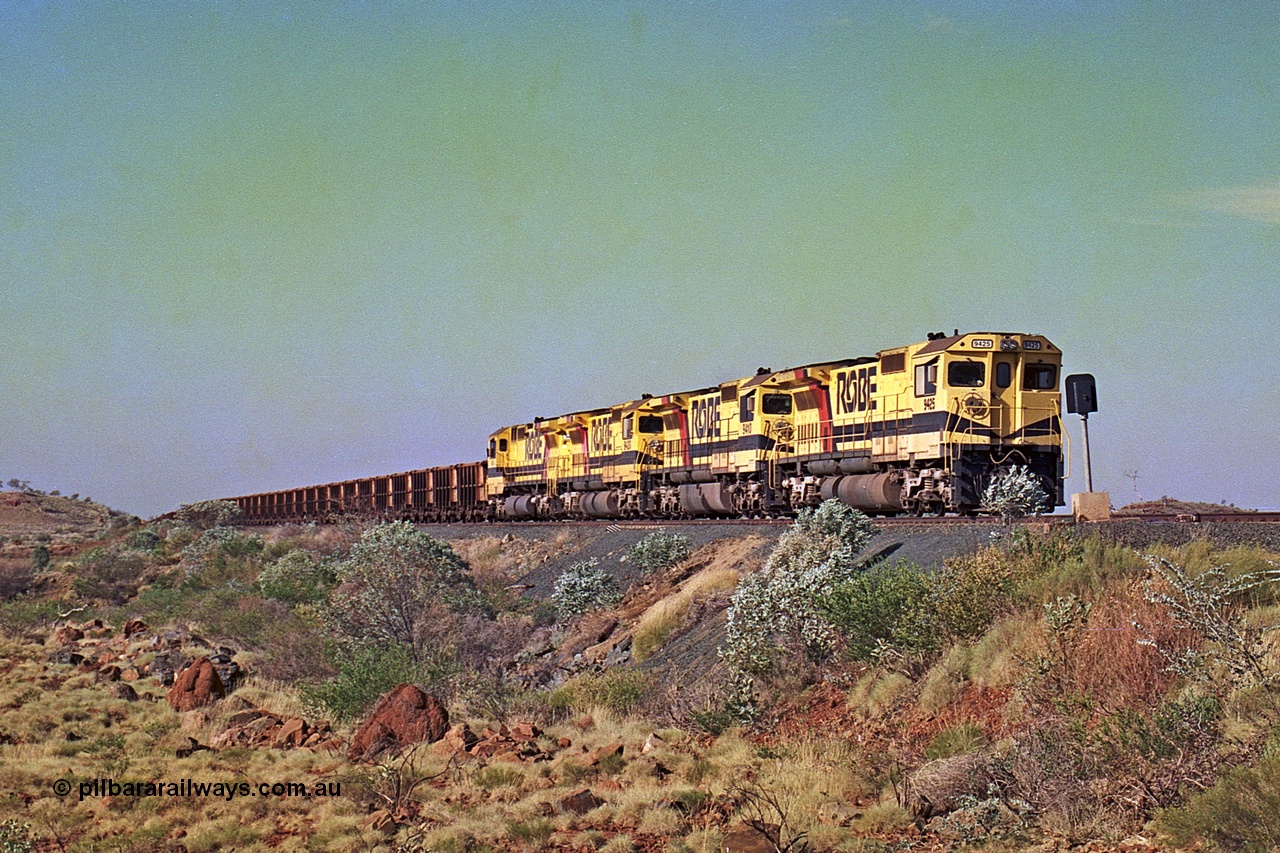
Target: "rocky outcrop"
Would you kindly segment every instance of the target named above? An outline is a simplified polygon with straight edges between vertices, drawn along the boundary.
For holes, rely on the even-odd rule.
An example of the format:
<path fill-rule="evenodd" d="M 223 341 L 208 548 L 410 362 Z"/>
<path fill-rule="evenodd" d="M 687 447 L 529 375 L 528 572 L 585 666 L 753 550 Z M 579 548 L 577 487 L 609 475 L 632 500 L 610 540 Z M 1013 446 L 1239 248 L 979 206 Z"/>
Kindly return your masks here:
<path fill-rule="evenodd" d="M 209 705 L 225 696 L 225 690 L 217 671 L 208 657 L 201 657 L 177 675 L 167 697 L 168 704 L 176 710 L 185 712 Z"/>
<path fill-rule="evenodd" d="M 340 749 L 341 745 L 332 732 L 328 722 L 309 723 L 301 717 L 284 718 L 261 709 L 249 708 L 233 714 L 227 721 L 229 727 L 211 739 L 210 746 L 215 749 L 234 747 L 248 747 L 286 749 L 302 748 L 315 749 Z"/>
<path fill-rule="evenodd" d="M 372 761 L 384 753 L 398 751 L 408 746 L 422 742 L 433 743 L 442 739 L 449 730 L 448 712 L 436 697 L 411 684 L 401 684 L 394 688 L 380 700 L 372 713 L 358 729 L 352 742 L 347 756 L 353 761 Z"/>
<path fill-rule="evenodd" d="M 154 631 L 141 620 L 128 620 L 119 632 L 98 618 L 81 624 L 67 623 L 57 628 L 49 638 L 50 643 L 59 647 L 47 655 L 50 663 L 80 667 L 82 671 L 93 673 L 97 682 L 111 685 L 119 681 L 137 683 L 139 689 L 144 689 L 143 678 L 149 676 L 166 688 L 174 686 L 177 674 L 192 666 L 193 662 L 181 649 L 191 646 L 208 646 L 205 641 L 184 629 L 169 629 Z M 183 699 L 182 704 L 211 701 L 234 690 L 247 674 L 234 659 L 234 651 L 227 647 L 217 647 L 206 659 L 216 673 L 221 692 L 213 688 L 211 680 L 206 678 L 207 687 L 214 699 L 205 696 Z M 170 691 L 172 706 L 177 694 Z M 198 672 L 187 677 L 197 678 Z"/>

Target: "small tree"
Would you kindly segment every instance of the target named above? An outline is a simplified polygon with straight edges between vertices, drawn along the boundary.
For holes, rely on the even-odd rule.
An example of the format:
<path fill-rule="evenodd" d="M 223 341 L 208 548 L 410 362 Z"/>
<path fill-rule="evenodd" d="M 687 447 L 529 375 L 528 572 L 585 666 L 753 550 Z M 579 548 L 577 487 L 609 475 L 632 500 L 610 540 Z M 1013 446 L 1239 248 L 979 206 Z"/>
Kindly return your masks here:
<path fill-rule="evenodd" d="M 1006 521 L 1051 510 L 1051 503 L 1040 479 L 1025 466 L 1015 466 L 997 470 L 984 491 L 980 507 L 985 512 L 998 515 Z"/>
<path fill-rule="evenodd" d="M 487 612 L 484 600 L 468 573 L 464 561 L 448 546 L 404 521 L 382 523 L 366 530 L 336 571 L 337 586 L 331 594 L 326 617 L 341 640 L 354 645 L 378 645 L 397 644 L 405 646 L 416 664 L 427 660 L 431 620 L 450 612 Z"/>
<path fill-rule="evenodd" d="M 561 618 L 568 619 L 598 608 L 610 606 L 621 600 L 622 594 L 611 574 L 600 568 L 596 559 L 592 558 L 574 564 L 562 573 L 555 583 L 552 599 Z"/>

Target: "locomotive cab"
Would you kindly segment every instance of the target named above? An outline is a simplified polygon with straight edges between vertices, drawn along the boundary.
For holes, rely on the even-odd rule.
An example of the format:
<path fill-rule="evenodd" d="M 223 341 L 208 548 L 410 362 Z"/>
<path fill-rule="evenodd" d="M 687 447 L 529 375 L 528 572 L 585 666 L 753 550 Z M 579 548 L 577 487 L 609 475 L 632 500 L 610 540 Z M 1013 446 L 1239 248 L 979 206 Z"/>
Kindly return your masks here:
<path fill-rule="evenodd" d="M 1060 484 L 1062 475 L 1059 377 L 1062 354 L 1043 337 L 1011 333 L 979 333 L 937 338 L 914 353 L 913 395 L 920 406 L 914 420 L 930 424 L 927 440 L 912 447 L 916 459 L 929 459 L 937 488 L 922 487 L 917 507 L 975 508 L 981 503 L 981 491 L 999 468 L 1021 464 L 1038 475 L 1057 504 L 1061 504 Z"/>

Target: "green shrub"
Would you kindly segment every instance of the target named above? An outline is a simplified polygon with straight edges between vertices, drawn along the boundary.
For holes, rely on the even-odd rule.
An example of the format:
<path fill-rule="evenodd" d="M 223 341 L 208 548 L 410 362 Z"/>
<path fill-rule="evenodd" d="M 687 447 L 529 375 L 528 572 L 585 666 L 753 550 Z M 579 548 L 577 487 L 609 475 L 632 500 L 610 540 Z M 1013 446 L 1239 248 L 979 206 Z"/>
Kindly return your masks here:
<path fill-rule="evenodd" d="M 431 692 L 447 694 L 451 688 L 449 682 L 458 672 L 445 660 L 429 663 L 415 661 L 405 646 L 392 645 L 382 647 L 368 646 L 356 647 L 340 654 L 338 674 L 334 678 L 302 690 L 304 702 L 308 707 L 326 712 L 336 721 L 343 722 L 355 720 L 367 713 L 382 695 L 401 683 L 414 683 Z"/>
<path fill-rule="evenodd" d="M 653 677 L 650 673 L 628 669 L 612 669 L 600 674 L 585 674 L 574 679 L 548 696 L 548 706 L 553 711 L 566 712 L 571 709 L 581 712 L 596 708 L 601 708 L 620 715 L 626 715 L 639 708 L 648 696 L 653 684 Z"/>
<path fill-rule="evenodd" d="M 485 790 L 491 790 L 503 787 L 517 787 L 523 779 L 523 774 L 518 768 L 504 765 L 488 765 L 477 771 L 474 780 L 476 785 Z"/>
<path fill-rule="evenodd" d="M 688 559 L 690 552 L 689 539 L 682 535 L 669 533 L 661 529 L 645 536 L 628 549 L 627 554 L 628 559 L 647 573 L 652 573 L 665 571 Z"/>
<path fill-rule="evenodd" d="M 131 550 L 146 552 L 153 552 L 159 547 L 162 540 L 154 530 L 144 528 L 133 532 L 125 540 L 125 546 Z"/>
<path fill-rule="evenodd" d="M 35 845 L 30 838 L 30 823 L 21 823 L 15 819 L 7 819 L 0 823 L 0 853 L 33 853 L 36 849 Z"/>
<path fill-rule="evenodd" d="M 237 524 L 243 520 L 243 514 L 238 505 L 232 501 L 207 500 L 181 506 L 174 514 L 174 518 L 180 522 L 202 530 L 212 528 Z"/>
<path fill-rule="evenodd" d="M 507 827 L 507 834 L 509 838 L 525 845 L 532 845 L 537 849 L 554 833 L 555 827 L 551 820 L 544 818 L 535 818 L 530 820 L 521 822 L 508 822 Z"/>
<path fill-rule="evenodd" d="M 14 636 L 22 636 L 32 632 L 42 631 L 54 621 L 65 604 L 60 602 L 32 599 L 25 596 L 19 596 L 0 604 L 0 632 Z"/>
<path fill-rule="evenodd" d="M 996 617 L 1011 609 L 1018 601 L 1018 583 L 1019 565 L 996 549 L 988 548 L 974 555 L 948 562 L 942 571 L 933 576 L 933 589 L 926 603 L 925 620 L 940 645 L 950 642 L 976 638 L 986 631 Z"/>
<path fill-rule="evenodd" d="M 1007 521 L 1027 515 L 1050 511 L 1052 505 L 1040 479 L 1024 466 L 1015 465 L 997 471 L 984 491 L 980 505 L 983 511 L 999 515 Z"/>
<path fill-rule="evenodd" d="M 868 661 L 882 644 L 888 642 L 900 648 L 933 650 L 937 641 L 931 634 L 919 632 L 921 621 L 918 615 L 932 591 L 933 581 L 916 566 L 900 561 L 892 564 L 879 564 L 844 580 L 818 599 L 820 611 L 838 633 L 845 653 L 852 659 Z"/>
<path fill-rule="evenodd" d="M 217 583 L 233 562 L 260 554 L 263 549 L 263 540 L 255 534 L 242 534 L 230 527 L 215 527 L 204 532 L 194 541 L 181 550 L 181 558 L 187 577 L 195 579 L 208 575 L 206 580 Z"/>
<path fill-rule="evenodd" d="M 939 732 L 925 749 L 925 759 L 933 760 L 968 754 L 986 745 L 986 739 L 980 727 L 973 723 L 966 722 Z"/>
<path fill-rule="evenodd" d="M 50 554 L 49 550 L 45 545 L 41 544 L 36 546 L 32 551 L 31 556 L 31 566 L 33 570 L 39 572 L 47 568 L 50 562 Z"/>
<path fill-rule="evenodd" d="M 1196 842 L 1206 842 L 1221 850 L 1258 852 L 1280 850 L 1280 756 L 1265 757 L 1256 767 L 1238 767 L 1230 770 L 1209 789 L 1190 798 L 1180 807 L 1165 810 L 1157 818 L 1155 826 L 1180 846 L 1189 846 Z"/>
<path fill-rule="evenodd" d="M 557 578 L 551 598 L 560 617 L 568 619 L 599 608 L 611 606 L 621 600 L 622 595 L 613 576 L 599 567 L 598 560 L 593 558 L 573 564 Z"/>
<path fill-rule="evenodd" d="M 1243 603 L 1251 596 L 1280 582 L 1280 566 L 1268 561 L 1266 567 L 1251 572 L 1232 575 L 1224 565 L 1211 565 L 1195 574 L 1185 566 L 1163 557 L 1146 557 L 1152 574 L 1143 584 L 1145 600 L 1166 607 L 1172 624 L 1188 629 L 1207 642 L 1202 644 L 1171 647 L 1154 636 L 1152 628 L 1135 621 L 1134 626 L 1145 638 L 1139 642 L 1156 648 L 1167 660 L 1170 671 L 1221 692 L 1231 687 L 1272 686 L 1280 676 L 1271 663 L 1271 653 L 1280 641 L 1276 636 L 1277 626 L 1248 626 L 1243 618 Z"/>
<path fill-rule="evenodd" d="M 78 558 L 75 577 L 72 582 L 72 588 L 77 595 L 86 598 L 101 600 L 113 605 L 123 604 L 135 595 L 141 582 L 141 574 L 145 564 L 138 554 L 123 554 L 114 548 L 97 547 Z"/>
<path fill-rule="evenodd" d="M 258 577 L 258 585 L 264 595 L 290 604 L 317 603 L 326 599 L 336 580 L 335 566 L 325 560 L 316 558 L 311 552 L 303 550 L 292 550 L 264 568 Z"/>

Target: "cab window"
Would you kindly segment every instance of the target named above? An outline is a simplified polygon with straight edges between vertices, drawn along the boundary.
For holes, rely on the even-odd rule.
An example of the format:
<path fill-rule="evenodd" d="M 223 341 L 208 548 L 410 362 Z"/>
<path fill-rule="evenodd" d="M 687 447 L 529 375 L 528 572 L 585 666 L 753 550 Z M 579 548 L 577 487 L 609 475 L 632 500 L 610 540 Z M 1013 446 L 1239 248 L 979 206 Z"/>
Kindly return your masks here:
<path fill-rule="evenodd" d="M 622 422 L 622 436 L 623 440 L 628 440 L 632 438 L 634 425 L 633 418 L 631 417 L 625 417 Z"/>
<path fill-rule="evenodd" d="M 663 420 L 661 416 L 651 415 L 638 417 L 637 422 L 637 429 L 642 434 L 656 434 L 663 432 Z"/>
<path fill-rule="evenodd" d="M 498 443 L 498 448 L 499 452 L 507 452 L 509 444 L 507 438 L 501 438 Z"/>
<path fill-rule="evenodd" d="M 1056 367 L 1053 365 L 1031 364 L 1024 366 L 1023 381 L 1023 390 L 1056 390 L 1057 386 Z"/>
<path fill-rule="evenodd" d="M 915 393 L 917 397 L 936 395 L 937 381 L 937 357 L 926 363 L 915 365 Z"/>
<path fill-rule="evenodd" d="M 740 421 L 744 423 L 753 422 L 755 413 L 755 401 L 756 393 L 752 391 L 740 398 Z"/>
<path fill-rule="evenodd" d="M 761 407 L 764 414 L 771 415 L 786 415 L 792 413 L 792 399 L 790 395 L 786 394 L 763 394 Z"/>
<path fill-rule="evenodd" d="M 985 381 L 985 365 L 981 362 L 962 361 L 964 362 L 951 362 L 948 367 L 947 376 L 948 385 L 952 387 L 982 387 Z"/>
<path fill-rule="evenodd" d="M 996 365 L 996 385 L 1000 388 L 1008 388 L 1012 382 L 1012 365 L 1007 362 L 998 362 Z"/>
<path fill-rule="evenodd" d="M 488 450 L 488 457 L 492 459 L 496 457 L 496 441 L 492 438 L 489 443 Z"/>

